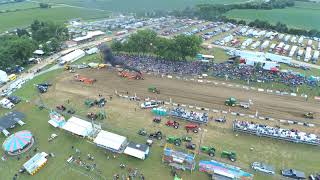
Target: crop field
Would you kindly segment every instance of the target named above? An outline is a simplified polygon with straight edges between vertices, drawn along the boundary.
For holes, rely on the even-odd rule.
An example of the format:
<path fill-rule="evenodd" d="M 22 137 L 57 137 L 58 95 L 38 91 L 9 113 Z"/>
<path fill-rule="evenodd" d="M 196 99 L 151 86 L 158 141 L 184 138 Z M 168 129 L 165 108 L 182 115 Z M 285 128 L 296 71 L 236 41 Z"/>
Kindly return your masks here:
<path fill-rule="evenodd" d="M 245 0 L 134 0 L 136 1 L 128 0 L 98 0 L 94 1 L 90 0 L 66 0 L 68 1 L 60 0 L 54 0 L 50 1 L 46 0 L 40 0 L 40 1 L 52 3 L 65 4 L 76 6 L 87 7 L 107 10 L 111 11 L 132 12 L 137 12 L 155 10 L 165 10 L 182 9 L 186 7 L 192 7 L 197 4 L 202 3 L 222 4 L 239 3 L 247 1 Z"/>
<path fill-rule="evenodd" d="M 294 28 L 309 29 L 315 29 L 320 30 L 319 18 L 320 16 L 320 3 L 314 3 L 296 2 L 295 7 L 286 8 L 284 9 L 262 10 L 233 10 L 225 14 L 229 17 L 236 19 L 243 19 L 249 22 L 257 19 L 269 21 L 269 22 L 274 24 L 278 22 L 286 23 L 290 27 Z"/>
<path fill-rule="evenodd" d="M 19 27 L 24 27 L 30 25 L 33 21 L 37 19 L 40 20 L 48 20 L 58 22 L 63 22 L 73 18 L 93 19 L 107 17 L 110 15 L 108 12 L 103 12 L 95 10 L 85 9 L 70 7 L 64 7 L 58 6 L 60 7 L 55 7 L 48 9 L 33 9 L 22 11 L 3 13 L 0 16 L 0 20 L 1 24 L 0 28 L 0 32 L 12 29 Z"/>
<path fill-rule="evenodd" d="M 170 97 L 176 102 L 227 110 L 223 103 L 224 99 L 231 95 L 243 100 L 253 96 L 254 106 L 249 113 L 253 113 L 256 109 L 263 113 L 267 113 L 285 118 L 298 119 L 302 122 L 301 114 L 305 111 L 312 111 L 320 113 L 313 101 L 305 102 L 301 98 L 295 97 L 286 98 L 273 95 L 261 94 L 220 87 L 209 85 L 203 85 L 171 79 L 164 79 L 152 76 L 145 76 L 145 80 L 137 81 L 123 79 L 117 76 L 115 71 L 105 70 L 106 69 L 94 70 L 77 70 L 80 75 L 98 79 L 92 86 L 73 81 L 73 74 L 59 70 L 42 75 L 30 81 L 21 89 L 14 93 L 27 101 L 17 106 L 17 110 L 26 113 L 26 125 L 17 127 L 13 131 L 26 129 L 31 131 L 36 139 L 36 146 L 42 151 L 55 153 L 55 157 L 49 159 L 47 164 L 34 176 L 19 174 L 19 179 L 37 179 L 62 180 L 76 178 L 81 180 L 92 179 L 110 179 L 114 173 L 127 174 L 127 170 L 118 168 L 121 162 L 132 168 L 136 168 L 145 175 L 146 179 L 160 180 L 167 179 L 172 179 L 169 168 L 161 162 L 162 147 L 160 142 L 156 142 L 151 148 L 151 155 L 144 161 L 123 155 L 116 155 L 116 158 L 109 152 L 97 147 L 88 140 L 73 136 L 62 130 L 55 129 L 48 124 L 48 110 L 38 110 L 35 104 L 39 103 L 39 96 L 35 89 L 34 84 L 46 81 L 50 81 L 53 85 L 41 98 L 46 105 L 53 108 L 58 105 L 63 104 L 67 107 L 71 107 L 75 109 L 78 116 L 84 117 L 87 112 L 97 112 L 97 108 L 87 109 L 83 103 L 86 98 L 97 98 L 99 93 L 106 97 L 113 95 L 116 88 L 121 94 L 127 91 L 131 94 L 137 93 L 138 96 L 155 98 L 154 94 L 147 92 L 148 85 L 156 85 L 161 90 L 161 94 L 156 96 L 160 99 L 166 100 Z M 218 151 L 214 159 L 238 166 L 249 172 L 254 173 L 257 180 L 274 179 L 280 179 L 279 174 L 272 177 L 253 172 L 250 168 L 250 163 L 254 161 L 262 161 L 275 165 L 277 174 L 281 168 L 289 167 L 298 169 L 310 173 L 316 171 L 319 157 L 319 148 L 306 145 L 302 145 L 253 136 L 235 133 L 231 129 L 231 123 L 235 116 L 226 115 L 227 123 L 223 124 L 212 122 L 203 128 L 208 129 L 203 135 L 203 145 L 214 145 Z M 145 138 L 137 134 L 138 130 L 143 127 L 149 132 L 160 130 L 168 136 L 173 135 L 179 136 L 187 134 L 183 128 L 186 122 L 180 121 L 181 127 L 177 130 L 167 127 L 163 123 L 159 124 L 152 123 L 152 114 L 147 110 L 140 110 L 135 102 L 115 97 L 107 103 L 105 109 L 107 113 L 107 119 L 99 122 L 103 129 L 126 136 L 131 140 L 141 143 L 145 143 Z M 6 179 L 10 179 L 26 160 L 26 155 L 34 155 L 33 150 L 21 156 L 19 161 L 16 157 L 9 157 L 7 161 L 3 161 L 0 165 L 0 170 Z M 95 170 L 89 172 L 79 165 L 66 163 L 66 159 L 75 153 L 71 145 L 81 150 L 81 158 L 88 163 L 93 163 L 97 165 Z M 318 121 L 309 120 L 317 125 L 315 128 L 295 125 L 283 125 L 275 122 L 252 119 L 252 121 L 289 128 L 299 129 L 308 132 L 319 133 Z M 179 172 L 185 180 L 192 180 L 196 179 L 203 180 L 208 179 L 208 175 L 196 171 L 192 172 Z M 229 150 L 237 152 L 238 158 L 237 162 L 232 163 L 226 159 L 222 159 L 219 154 L 223 150 Z M 194 143 L 199 144 L 200 134 L 190 134 L 193 138 Z M 59 136 L 51 142 L 46 139 L 54 132 Z M 95 158 L 94 162 L 89 161 L 85 156 L 90 152 Z M 211 159 L 206 154 L 199 154 L 196 159 Z M 90 56 L 81 60 L 81 62 L 87 62 L 95 56 Z M 220 117 L 224 114 L 216 113 L 209 116 Z M 248 120 L 239 116 L 238 120 Z M 0 141 L 5 139 L 1 134 Z M 246 110 L 236 109 L 242 112 Z M 5 111 L 0 111 L 2 115 Z M 164 122 L 168 119 L 164 118 Z"/>

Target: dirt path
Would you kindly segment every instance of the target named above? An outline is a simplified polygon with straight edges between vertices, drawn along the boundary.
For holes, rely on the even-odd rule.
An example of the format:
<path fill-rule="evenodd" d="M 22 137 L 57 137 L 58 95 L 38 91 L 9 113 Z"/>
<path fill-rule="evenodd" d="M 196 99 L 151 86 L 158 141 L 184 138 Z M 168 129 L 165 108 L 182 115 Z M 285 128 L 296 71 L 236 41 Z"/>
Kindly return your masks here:
<path fill-rule="evenodd" d="M 66 73 L 60 77 L 56 86 L 57 90 L 75 93 L 84 96 L 96 96 L 100 93 L 107 94 L 114 94 L 115 90 L 122 92 L 128 92 L 133 95 L 135 92 L 139 96 L 157 98 L 168 101 L 171 98 L 173 102 L 184 104 L 196 105 L 201 107 L 205 107 L 213 109 L 219 109 L 230 110 L 224 104 L 225 99 L 229 97 L 235 97 L 240 101 L 248 101 L 250 98 L 254 103 L 250 110 L 246 110 L 239 108 L 231 108 L 231 111 L 240 112 L 248 114 L 255 114 L 257 110 L 261 116 L 292 120 L 296 120 L 304 122 L 309 121 L 316 124 L 320 124 L 317 119 L 313 120 L 307 120 L 302 117 L 305 112 L 315 112 L 316 114 L 320 114 L 320 104 L 313 101 L 309 102 L 304 101 L 303 98 L 295 97 L 279 96 L 275 95 L 230 88 L 211 85 L 201 84 L 172 79 L 163 78 L 150 76 L 146 76 L 145 80 L 129 80 L 118 77 L 116 72 L 111 72 L 104 70 L 82 70 L 77 72 L 82 75 L 97 79 L 97 83 L 93 85 L 84 85 L 81 83 L 73 81 L 72 74 Z M 155 86 L 160 89 L 161 93 L 159 95 L 147 92 L 148 86 Z"/>

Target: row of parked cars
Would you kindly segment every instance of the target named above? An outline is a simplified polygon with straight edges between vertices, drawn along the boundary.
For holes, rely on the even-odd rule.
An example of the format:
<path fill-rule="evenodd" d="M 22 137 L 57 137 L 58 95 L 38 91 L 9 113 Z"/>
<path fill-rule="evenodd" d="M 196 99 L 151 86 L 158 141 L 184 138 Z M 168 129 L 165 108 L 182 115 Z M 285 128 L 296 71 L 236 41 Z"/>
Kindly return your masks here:
<path fill-rule="evenodd" d="M 275 174 L 275 170 L 273 166 L 264 163 L 258 162 L 253 162 L 251 166 L 255 171 L 259 171 L 268 174 L 273 175 Z M 305 173 L 304 172 L 293 169 L 284 169 L 280 171 L 282 176 L 294 179 L 306 179 Z M 320 174 L 312 175 L 312 173 L 309 177 L 310 180 L 320 180 Z"/>

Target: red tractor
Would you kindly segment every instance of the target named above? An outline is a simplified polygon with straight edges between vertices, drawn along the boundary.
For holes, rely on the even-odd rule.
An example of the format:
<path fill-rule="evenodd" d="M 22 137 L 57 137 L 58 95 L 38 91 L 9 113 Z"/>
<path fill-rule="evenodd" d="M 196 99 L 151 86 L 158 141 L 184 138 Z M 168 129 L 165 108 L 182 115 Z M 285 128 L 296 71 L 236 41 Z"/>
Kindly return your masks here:
<path fill-rule="evenodd" d="M 161 117 L 159 116 L 157 116 L 153 118 L 153 122 L 158 123 L 162 122 L 161 121 Z"/>
<path fill-rule="evenodd" d="M 58 105 L 60 106 L 56 106 L 57 109 L 61 111 L 65 111 L 66 109 L 66 107 L 62 105 Z"/>
<path fill-rule="evenodd" d="M 168 120 L 165 125 L 169 127 L 174 127 L 176 129 L 180 128 L 179 127 L 179 123 L 176 121 Z"/>
<path fill-rule="evenodd" d="M 199 125 L 191 123 L 189 125 L 188 123 L 185 127 L 185 128 L 187 131 L 187 132 L 191 131 L 195 133 L 198 133 L 199 131 Z"/>

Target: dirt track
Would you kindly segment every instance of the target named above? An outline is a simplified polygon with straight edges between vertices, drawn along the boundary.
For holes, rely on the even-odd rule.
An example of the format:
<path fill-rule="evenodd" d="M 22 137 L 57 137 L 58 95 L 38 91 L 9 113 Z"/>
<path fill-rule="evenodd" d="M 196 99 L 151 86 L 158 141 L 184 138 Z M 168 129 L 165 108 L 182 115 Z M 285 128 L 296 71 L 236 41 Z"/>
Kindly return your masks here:
<path fill-rule="evenodd" d="M 221 87 L 212 85 L 200 84 L 192 82 L 187 82 L 179 80 L 149 76 L 145 76 L 145 80 L 129 80 L 118 77 L 117 73 L 104 70 L 82 70 L 77 72 L 81 75 L 97 79 L 97 82 L 93 85 L 85 85 L 79 82 L 74 82 L 72 75 L 74 74 L 65 73 L 58 77 L 58 81 L 56 85 L 56 90 L 64 91 L 84 96 L 95 97 L 99 94 L 108 95 L 114 94 L 115 89 L 121 92 L 129 92 L 129 94 L 137 93 L 137 96 L 157 98 L 168 101 L 172 97 L 173 102 L 194 105 L 216 109 L 220 109 L 229 110 L 229 107 L 224 106 L 225 99 L 231 96 L 235 97 L 241 101 L 248 101 L 250 98 L 254 104 L 249 110 L 231 107 L 231 111 L 242 112 L 248 114 L 255 114 L 257 110 L 261 116 L 267 116 L 282 119 L 298 120 L 303 122 L 308 121 L 317 124 L 319 123 L 317 119 L 313 120 L 306 120 L 301 116 L 306 112 L 315 112 L 317 115 L 320 114 L 320 107 L 319 103 L 313 101 L 309 102 L 305 102 L 303 98 L 299 97 L 294 97 L 280 96 L 249 91 L 225 87 Z M 158 95 L 147 92 L 148 86 L 155 86 L 160 89 L 161 93 L 162 94 Z"/>

